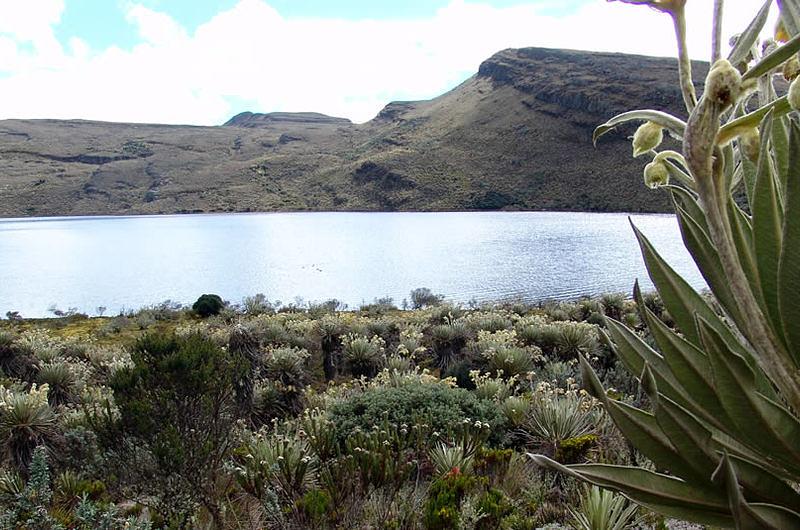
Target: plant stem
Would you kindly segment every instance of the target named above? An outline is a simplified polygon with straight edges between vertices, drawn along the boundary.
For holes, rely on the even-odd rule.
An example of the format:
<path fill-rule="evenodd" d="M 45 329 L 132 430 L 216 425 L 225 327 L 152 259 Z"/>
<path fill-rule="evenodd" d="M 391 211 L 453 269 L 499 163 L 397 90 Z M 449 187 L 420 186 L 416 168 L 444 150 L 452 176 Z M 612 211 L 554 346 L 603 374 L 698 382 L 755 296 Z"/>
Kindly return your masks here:
<path fill-rule="evenodd" d="M 789 354 L 775 337 L 751 289 L 738 257 L 726 208 L 728 193 L 724 180 L 724 167 L 720 150 L 714 147 L 719 129 L 720 110 L 718 105 L 703 98 L 688 120 L 684 142 L 684 153 L 688 168 L 696 183 L 701 206 L 705 212 L 710 238 L 716 249 L 724 272 L 745 324 L 739 329 L 755 350 L 757 362 L 773 381 L 795 411 L 800 411 L 800 380 L 797 369 Z"/>
<path fill-rule="evenodd" d="M 681 90 L 686 108 L 689 113 L 693 111 L 697 103 L 697 99 L 692 78 L 692 73 L 691 62 L 689 58 L 686 40 L 686 24 L 684 8 L 680 7 L 671 13 L 678 47 L 679 74 Z"/>
<path fill-rule="evenodd" d="M 712 48 L 711 61 L 711 65 L 721 58 L 722 18 L 724 0 L 715 0 L 714 6 L 713 17 Z"/>

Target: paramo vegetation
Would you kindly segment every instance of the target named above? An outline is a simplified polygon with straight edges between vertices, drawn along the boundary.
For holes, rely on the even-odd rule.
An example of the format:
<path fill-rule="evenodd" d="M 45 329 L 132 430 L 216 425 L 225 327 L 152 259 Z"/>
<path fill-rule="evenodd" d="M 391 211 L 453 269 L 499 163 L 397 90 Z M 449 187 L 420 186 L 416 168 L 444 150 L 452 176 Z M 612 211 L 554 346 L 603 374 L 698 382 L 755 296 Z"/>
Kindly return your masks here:
<path fill-rule="evenodd" d="M 666 528 L 678 524 L 666 517 L 738 529 L 800 528 L 800 316 L 796 302 L 800 279 L 800 84 L 800 0 L 777 0 L 781 18 L 773 39 L 760 42 L 772 2 L 766 1 L 723 58 L 720 38 L 723 1 L 715 0 L 711 69 L 702 95 L 696 95 L 686 48 L 685 0 L 623 0 L 657 9 L 672 18 L 678 41 L 681 87 L 688 119 L 640 109 L 613 118 L 596 130 L 596 139 L 626 121 L 644 121 L 634 137 L 634 155 L 653 157 L 644 174 L 645 183 L 671 195 L 684 241 L 712 291 L 698 294 L 665 263 L 646 238 L 636 231 L 657 295 L 634 290 L 633 301 L 620 295 L 542 306 L 511 304 L 467 308 L 449 305 L 424 288 L 411 293 L 413 309 L 401 311 L 383 299 L 354 311 L 342 311 L 338 303 L 277 307 L 258 295 L 233 308 L 214 295 L 204 295 L 191 311 L 165 304 L 128 315 L 88 319 L 77 314 L 47 321 L 26 321 L 13 314 L 0 327 L 0 526 L 5 528 L 400 529 Z M 682 152 L 661 148 L 665 131 L 682 142 Z"/>
<path fill-rule="evenodd" d="M 278 308 L 259 295 L 209 316 L 167 303 L 123 316 L 88 318 L 78 315 L 42 320 L 4 320 L 0 326 L 0 446 L 1 451 L 0 498 L 2 528 L 481 528 L 592 527 L 597 517 L 617 520 L 617 529 L 636 521 L 657 525 L 662 518 L 634 506 L 622 496 L 585 488 L 575 480 L 536 466 L 524 452 L 539 452 L 567 465 L 586 461 L 636 465 L 647 461 L 626 442 L 597 401 L 578 388 L 578 356 L 585 356 L 616 397 L 634 406 L 645 402 L 636 382 L 599 338 L 606 316 L 614 316 L 649 341 L 641 320 L 642 308 L 620 295 L 535 306 L 519 303 L 467 308 L 451 305 L 420 289 L 412 296 L 418 309 L 402 311 L 383 299 L 354 311 L 341 311 L 338 302 Z M 656 296 L 646 296 L 646 305 L 666 325 L 674 324 Z"/>

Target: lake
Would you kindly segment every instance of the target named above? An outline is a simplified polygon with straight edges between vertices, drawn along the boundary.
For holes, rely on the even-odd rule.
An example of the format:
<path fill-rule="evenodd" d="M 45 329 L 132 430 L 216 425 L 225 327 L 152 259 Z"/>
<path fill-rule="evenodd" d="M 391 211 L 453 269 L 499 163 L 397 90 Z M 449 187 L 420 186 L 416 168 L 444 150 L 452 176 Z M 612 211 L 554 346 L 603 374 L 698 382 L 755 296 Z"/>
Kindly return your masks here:
<path fill-rule="evenodd" d="M 234 303 L 258 292 L 285 303 L 336 298 L 352 307 L 388 295 L 399 305 L 412 289 L 425 286 L 455 302 L 519 299 L 534 301 L 571 298 L 607 292 L 630 292 L 637 277 L 646 289 L 651 287 L 626 214 L 543 212 L 460 212 L 456 213 L 290 213 L 0 219 L 0 316 L 13 309 L 26 317 L 47 316 L 51 306 L 94 314 L 99 306 L 107 307 L 107 315 L 171 300 L 190 305 L 201 293 L 215 293 Z M 633 220 L 668 261 L 697 288 L 705 285 L 681 242 L 677 223 L 673 215 L 632 215 Z"/>

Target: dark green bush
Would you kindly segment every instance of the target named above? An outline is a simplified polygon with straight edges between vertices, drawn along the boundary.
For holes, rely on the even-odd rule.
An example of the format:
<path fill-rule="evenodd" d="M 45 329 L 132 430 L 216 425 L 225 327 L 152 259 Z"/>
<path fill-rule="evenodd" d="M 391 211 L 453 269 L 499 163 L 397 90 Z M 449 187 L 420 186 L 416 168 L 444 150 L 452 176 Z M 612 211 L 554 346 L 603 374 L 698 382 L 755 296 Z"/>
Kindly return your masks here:
<path fill-rule="evenodd" d="M 586 434 L 579 436 L 558 441 L 554 457 L 556 461 L 567 464 L 583 463 L 587 458 L 590 451 L 598 445 L 598 436 L 594 434 Z"/>
<path fill-rule="evenodd" d="M 477 478 L 457 473 L 451 473 L 432 482 L 429 491 L 429 496 L 424 509 L 424 524 L 427 529 L 434 530 L 458 528 L 460 509 L 463 499 L 476 484 Z"/>
<path fill-rule="evenodd" d="M 503 518 L 512 513 L 513 507 L 506 495 L 501 490 L 494 488 L 490 488 L 479 498 L 477 506 L 480 511 L 487 516 L 479 522 L 479 528 L 486 529 L 497 528 Z"/>
<path fill-rule="evenodd" d="M 479 399 L 473 394 L 461 388 L 453 388 L 440 384 L 411 383 L 398 387 L 385 387 L 373 388 L 344 402 L 333 406 L 331 412 L 331 420 L 336 427 L 338 439 L 343 440 L 356 429 L 367 430 L 386 421 L 393 425 L 423 423 L 429 425 L 430 429 L 444 434 L 449 433 L 466 419 L 488 423 L 494 436 L 499 436 L 500 429 L 497 429 L 505 420 L 492 402 Z"/>
<path fill-rule="evenodd" d="M 221 297 L 215 294 L 202 294 L 192 306 L 192 310 L 202 318 L 206 318 L 214 315 L 218 315 L 225 305 Z"/>
<path fill-rule="evenodd" d="M 303 497 L 297 502 L 297 509 L 301 512 L 310 520 L 316 522 L 324 520 L 327 515 L 330 511 L 332 507 L 332 500 L 330 495 L 326 490 L 314 489 L 305 493 Z"/>
<path fill-rule="evenodd" d="M 466 358 L 450 364 L 442 375 L 444 377 L 454 377 L 456 381 L 457 386 L 469 390 L 474 390 L 476 386 L 473 380 L 470 376 L 470 371 L 477 369 L 477 366 L 474 359 Z"/>
<path fill-rule="evenodd" d="M 121 428 L 127 447 L 136 447 L 136 452 L 123 452 L 122 457 L 134 458 L 144 451 L 148 456 L 145 461 L 155 464 L 149 476 L 145 469 L 138 470 L 141 487 L 162 498 L 161 512 L 173 521 L 186 521 L 188 505 L 172 506 L 172 499 L 188 499 L 190 504 L 203 504 L 216 520 L 221 516 L 216 501 L 216 484 L 232 442 L 233 430 L 238 411 L 235 400 L 235 389 L 247 375 L 246 363 L 242 357 L 219 347 L 209 339 L 200 335 L 181 337 L 173 335 L 149 334 L 138 341 L 131 355 L 134 367 L 119 370 L 109 382 L 121 415 Z"/>

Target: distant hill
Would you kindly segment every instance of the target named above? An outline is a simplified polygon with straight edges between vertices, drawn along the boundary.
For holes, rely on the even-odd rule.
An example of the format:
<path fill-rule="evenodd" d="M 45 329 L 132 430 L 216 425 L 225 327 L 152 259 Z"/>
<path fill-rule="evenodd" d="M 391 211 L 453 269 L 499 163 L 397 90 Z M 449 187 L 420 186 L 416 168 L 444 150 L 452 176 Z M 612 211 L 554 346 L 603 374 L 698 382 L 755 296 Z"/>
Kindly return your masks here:
<path fill-rule="evenodd" d="M 644 160 L 633 162 L 627 129 L 603 138 L 596 150 L 591 143 L 592 128 L 618 112 L 646 106 L 682 115 L 675 60 L 618 54 L 527 48 L 503 50 L 481 64 L 478 72 L 453 90 L 429 101 L 389 103 L 374 119 L 362 125 L 316 113 L 240 113 L 222 126 L 207 127 L 111 123 L 75 120 L 0 120 L 0 217 L 22 216 L 298 210 L 448 210 L 537 209 L 608 211 L 668 211 L 666 194 L 649 191 L 640 183 Z M 694 68 L 697 79 L 703 79 L 708 66 L 698 63 Z"/>

